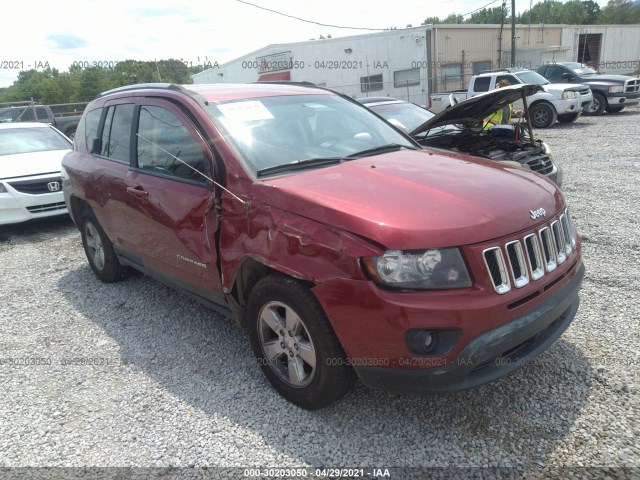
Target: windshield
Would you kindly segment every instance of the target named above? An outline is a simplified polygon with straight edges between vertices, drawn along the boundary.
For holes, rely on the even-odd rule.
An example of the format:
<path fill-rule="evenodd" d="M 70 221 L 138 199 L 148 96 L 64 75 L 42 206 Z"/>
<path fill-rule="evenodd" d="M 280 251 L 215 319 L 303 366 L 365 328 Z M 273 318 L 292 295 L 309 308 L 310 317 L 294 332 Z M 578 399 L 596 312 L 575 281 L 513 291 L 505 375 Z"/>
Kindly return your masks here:
<path fill-rule="evenodd" d="M 579 63 L 575 62 L 572 62 L 564 64 L 570 69 L 573 70 L 576 74 L 581 75 L 594 75 L 598 73 L 593 69 L 589 67 Z"/>
<path fill-rule="evenodd" d="M 71 148 L 72 144 L 61 135 L 49 127 L 44 126 L 41 128 L 10 128 L 0 129 L 0 156 L 54 150 L 66 150 Z"/>
<path fill-rule="evenodd" d="M 306 95 L 276 96 L 211 103 L 209 108 L 215 120 L 227 134 L 228 138 L 255 170 L 260 171 L 281 165 L 305 161 L 307 165 L 312 165 L 311 159 L 344 158 L 372 148 L 393 145 L 411 148 L 416 148 L 410 139 L 396 131 L 369 111 L 338 96 L 327 94 L 311 94 Z M 319 161 L 318 166 L 327 164 Z"/>
<path fill-rule="evenodd" d="M 433 113 L 414 104 L 408 103 L 394 103 L 388 104 L 372 105 L 368 107 L 394 125 L 407 133 L 411 132 L 421 125 L 435 116 Z"/>
<path fill-rule="evenodd" d="M 551 83 L 545 78 L 536 72 L 530 71 L 526 71 L 522 72 L 514 73 L 522 82 L 526 84 L 541 85 L 545 85 Z"/>

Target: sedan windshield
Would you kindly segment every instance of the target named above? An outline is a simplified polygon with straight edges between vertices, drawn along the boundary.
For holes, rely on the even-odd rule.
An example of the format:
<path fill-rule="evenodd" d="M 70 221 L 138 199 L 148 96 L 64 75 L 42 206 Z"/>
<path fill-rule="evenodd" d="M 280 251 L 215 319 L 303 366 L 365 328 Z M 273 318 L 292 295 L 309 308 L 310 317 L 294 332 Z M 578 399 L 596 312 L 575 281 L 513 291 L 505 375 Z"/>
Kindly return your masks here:
<path fill-rule="evenodd" d="M 433 113 L 414 104 L 408 103 L 386 103 L 388 104 L 372 105 L 368 107 L 397 127 L 409 134 L 418 127 L 435 116 Z"/>
<path fill-rule="evenodd" d="M 545 85 L 551 83 L 545 78 L 536 72 L 530 71 L 525 71 L 523 72 L 519 72 L 515 74 L 522 82 L 526 84 L 541 85 Z"/>
<path fill-rule="evenodd" d="M 71 149 L 72 145 L 66 138 L 49 127 L 44 126 L 41 128 L 12 128 L 0 129 L 0 156 L 27 153 L 55 150 L 64 150 Z"/>
<path fill-rule="evenodd" d="M 395 145 L 401 148 L 417 148 L 413 142 L 367 110 L 336 95 L 321 94 L 266 97 L 213 103 L 208 106 L 215 122 L 225 131 L 229 140 L 256 171 L 265 173 L 286 171 L 275 167 L 288 164 L 312 168 L 330 164 L 368 150 L 377 154 L 385 153 L 386 149 L 372 150 L 382 146 Z"/>

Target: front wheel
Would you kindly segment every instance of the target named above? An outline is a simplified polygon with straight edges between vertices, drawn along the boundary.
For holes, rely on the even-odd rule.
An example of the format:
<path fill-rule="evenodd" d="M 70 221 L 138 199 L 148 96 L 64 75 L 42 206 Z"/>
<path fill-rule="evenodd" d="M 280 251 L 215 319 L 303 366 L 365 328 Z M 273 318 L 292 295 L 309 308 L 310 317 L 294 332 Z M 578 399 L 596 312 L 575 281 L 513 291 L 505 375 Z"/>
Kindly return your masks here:
<path fill-rule="evenodd" d="M 126 272 L 125 268 L 119 263 L 111 242 L 93 215 L 88 215 L 83 218 L 81 226 L 81 233 L 82 241 L 86 256 L 91 267 L 97 277 L 102 281 L 109 284 L 122 278 Z"/>
<path fill-rule="evenodd" d="M 562 123 L 568 123 L 576 121 L 579 117 L 581 113 L 571 113 L 573 114 L 568 114 L 558 115 L 558 121 Z"/>
<path fill-rule="evenodd" d="M 313 410 L 325 407 L 343 397 L 353 386 L 355 375 L 348 363 L 344 352 L 325 314 L 317 300 L 305 286 L 295 280 L 279 275 L 270 275 L 260 280 L 251 291 L 247 307 L 247 323 L 253 351 L 264 374 L 278 392 L 289 401 L 305 409 Z"/>
<path fill-rule="evenodd" d="M 554 125 L 557 119 L 557 114 L 554 108 L 550 104 L 546 103 L 538 103 L 533 106 L 530 110 L 530 115 L 533 127 L 538 128 L 546 128 L 550 127 Z"/>
<path fill-rule="evenodd" d="M 607 102 L 605 97 L 601 93 L 593 93 L 593 99 L 591 105 L 585 109 L 585 115 L 596 116 L 601 115 L 607 106 Z"/>

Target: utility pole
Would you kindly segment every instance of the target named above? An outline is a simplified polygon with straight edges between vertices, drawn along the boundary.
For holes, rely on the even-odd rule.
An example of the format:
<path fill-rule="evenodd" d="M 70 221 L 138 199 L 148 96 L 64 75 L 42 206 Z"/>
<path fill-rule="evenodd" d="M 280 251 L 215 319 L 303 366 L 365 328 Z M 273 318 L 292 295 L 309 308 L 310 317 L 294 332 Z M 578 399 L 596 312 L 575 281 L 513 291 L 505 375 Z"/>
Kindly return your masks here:
<path fill-rule="evenodd" d="M 498 53 L 497 68 L 502 68 L 502 44 L 503 34 L 505 15 L 506 1 L 508 0 L 503 0 L 502 4 L 501 13 L 501 22 L 500 31 L 498 39 L 499 44 L 498 49 Z"/>
<path fill-rule="evenodd" d="M 515 17 L 515 0 L 511 0 L 511 13 L 512 23 L 511 54 L 511 66 L 515 68 L 516 60 L 516 35 L 515 24 L 516 26 Z"/>

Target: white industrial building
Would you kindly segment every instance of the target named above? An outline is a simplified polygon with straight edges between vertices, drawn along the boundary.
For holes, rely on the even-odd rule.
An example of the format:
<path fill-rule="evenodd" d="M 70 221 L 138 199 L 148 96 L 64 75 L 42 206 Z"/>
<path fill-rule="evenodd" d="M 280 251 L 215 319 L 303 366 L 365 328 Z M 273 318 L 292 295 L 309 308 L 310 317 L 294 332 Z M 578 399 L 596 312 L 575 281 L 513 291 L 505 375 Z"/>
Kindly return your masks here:
<path fill-rule="evenodd" d="M 511 27 L 506 25 L 501 29 L 500 25 L 459 25 L 439 24 L 353 36 L 315 40 L 284 44 L 273 44 L 221 65 L 193 75 L 193 83 L 237 83 L 280 80 L 305 81 L 332 88 L 356 98 L 367 96 L 390 96 L 421 104 L 427 104 L 429 92 L 466 88 L 470 76 L 481 71 L 508 65 L 511 57 Z M 516 50 L 516 66 L 535 69 L 543 63 L 557 61 L 579 61 L 592 64 L 607 73 L 640 74 L 640 25 L 612 25 L 578 26 L 556 25 L 517 25 L 515 30 Z"/>

